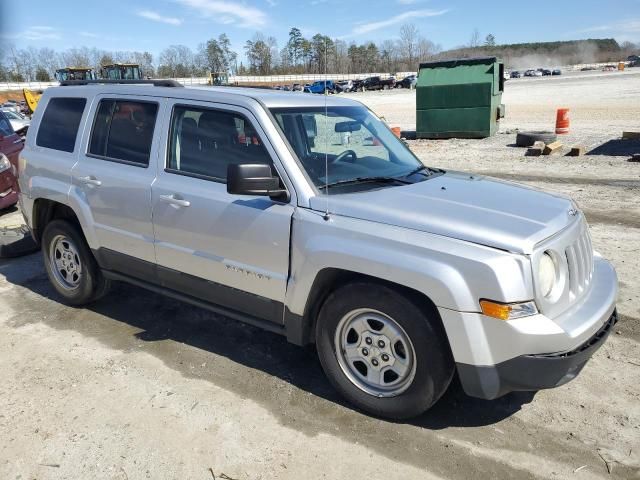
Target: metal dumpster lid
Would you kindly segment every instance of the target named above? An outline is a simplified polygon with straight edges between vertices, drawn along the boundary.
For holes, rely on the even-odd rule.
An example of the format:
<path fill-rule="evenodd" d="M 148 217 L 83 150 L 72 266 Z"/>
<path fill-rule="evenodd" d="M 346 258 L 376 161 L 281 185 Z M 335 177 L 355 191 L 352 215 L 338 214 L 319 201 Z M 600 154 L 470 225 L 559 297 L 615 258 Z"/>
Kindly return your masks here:
<path fill-rule="evenodd" d="M 429 62 L 420 63 L 419 69 L 428 68 L 451 68 L 462 65 L 471 65 L 492 64 L 498 61 L 497 57 L 493 56 L 489 56 L 487 57 L 459 58 L 460 59 L 448 59 Z"/>

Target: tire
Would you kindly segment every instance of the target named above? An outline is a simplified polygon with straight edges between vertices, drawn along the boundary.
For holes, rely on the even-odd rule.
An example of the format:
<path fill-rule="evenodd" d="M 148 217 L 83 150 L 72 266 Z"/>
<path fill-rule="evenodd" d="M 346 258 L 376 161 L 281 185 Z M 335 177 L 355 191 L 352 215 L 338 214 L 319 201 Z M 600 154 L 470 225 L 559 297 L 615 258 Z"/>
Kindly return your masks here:
<path fill-rule="evenodd" d="M 103 276 L 78 226 L 64 220 L 53 220 L 45 227 L 42 238 L 42 250 L 45 269 L 51 283 L 66 304 L 76 306 L 87 304 L 97 300 L 108 292 L 111 283 Z"/>
<path fill-rule="evenodd" d="M 520 147 L 529 147 L 533 145 L 536 141 L 541 141 L 547 144 L 554 142 L 557 138 L 557 135 L 555 133 L 542 131 L 534 131 L 530 132 L 521 132 L 517 134 L 516 141 L 516 145 Z"/>
<path fill-rule="evenodd" d="M 435 317 L 437 313 L 419 306 L 399 291 L 380 284 L 364 282 L 346 285 L 331 293 L 320 310 L 316 326 L 316 346 L 323 369 L 334 388 L 359 409 L 379 417 L 398 420 L 417 416 L 430 408 L 448 388 L 454 373 L 454 365 L 445 336 Z M 372 377 L 377 377 L 380 382 L 369 381 L 370 372 Z"/>

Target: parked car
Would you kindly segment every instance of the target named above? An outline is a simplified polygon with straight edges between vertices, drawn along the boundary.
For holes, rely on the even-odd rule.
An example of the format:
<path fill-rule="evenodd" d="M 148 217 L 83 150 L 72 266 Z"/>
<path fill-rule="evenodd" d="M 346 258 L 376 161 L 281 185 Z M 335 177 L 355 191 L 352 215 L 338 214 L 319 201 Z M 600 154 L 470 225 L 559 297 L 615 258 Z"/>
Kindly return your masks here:
<path fill-rule="evenodd" d="M 14 173 L 15 169 L 7 157 L 2 153 L 0 153 L 0 215 L 3 210 L 13 206 L 18 202 L 18 191 L 16 178 Z"/>
<path fill-rule="evenodd" d="M 45 270 L 59 300 L 74 306 L 84 305 L 106 294 L 112 280 L 129 282 L 280 334 L 299 346 L 314 343 L 322 366 L 332 385 L 354 405 L 378 416 L 398 419 L 419 415 L 434 404 L 447 389 L 455 373 L 466 393 L 489 400 L 513 391 L 557 387 L 575 378 L 595 351 L 603 344 L 616 322 L 617 277 L 611 264 L 593 251 L 586 218 L 570 198 L 479 176 L 427 167 L 366 106 L 350 99 L 309 95 L 283 95 L 268 89 L 224 89 L 172 88 L 166 80 L 144 88 L 134 85 L 59 86 L 45 89 L 21 156 L 19 179 L 21 211 L 42 251 Z M 121 110 L 138 112 L 135 117 L 118 115 Z"/>
<path fill-rule="evenodd" d="M 532 69 L 528 69 L 530 70 L 526 70 L 524 74 L 525 77 L 535 77 L 536 75 L 536 71 Z"/>
<path fill-rule="evenodd" d="M 511 79 L 511 75 L 510 72 L 506 71 L 504 71 L 503 75 L 503 79 L 506 80 L 507 80 Z"/>
<path fill-rule="evenodd" d="M 535 76 L 550 76 L 552 75 L 552 71 L 548 69 L 543 68 L 540 68 L 535 71 L 539 73 L 540 74 Z"/>
<path fill-rule="evenodd" d="M 18 184 L 15 180 L 15 176 L 18 170 L 18 159 L 24 145 L 22 140 L 14 131 L 9 120 L 4 112 L 0 111 L 0 151 L 2 154 L 0 157 L 0 208 L 6 208 L 15 204 L 18 198 L 17 191 Z"/>
<path fill-rule="evenodd" d="M 581 67 L 580 71 L 595 71 L 596 69 L 595 67 L 591 66 L 587 66 L 582 68 Z"/>
<path fill-rule="evenodd" d="M 334 93 L 336 88 L 335 83 L 331 80 L 322 80 L 316 81 L 310 85 L 305 87 L 304 91 L 308 93 L 324 94 L 325 93 Z"/>
<path fill-rule="evenodd" d="M 354 85 L 354 84 L 353 80 L 343 80 L 345 81 L 340 81 L 336 83 L 336 93 L 344 93 L 353 91 Z"/>
<path fill-rule="evenodd" d="M 30 125 L 31 121 L 28 117 L 10 110 L 1 109 L 4 113 L 6 117 L 9 121 L 14 131 L 21 137 L 25 136 Z"/>
<path fill-rule="evenodd" d="M 362 87 L 364 82 L 364 79 L 356 79 L 358 80 L 353 80 L 352 86 L 352 90 L 350 90 L 354 92 L 359 91 L 364 91 Z"/>
<path fill-rule="evenodd" d="M 617 70 L 616 66 L 612 65 L 607 65 L 602 68 L 602 71 L 609 72 L 613 71 L 617 71 Z"/>
<path fill-rule="evenodd" d="M 517 71 L 514 71 L 510 72 L 510 77 L 513 78 L 521 78 L 522 76 L 521 72 Z"/>
<path fill-rule="evenodd" d="M 292 86 L 292 91 L 303 91 L 304 88 L 303 85 L 302 85 L 298 83 L 294 83 Z"/>
<path fill-rule="evenodd" d="M 8 101 L 1 105 L 0 106 L 0 110 L 6 111 L 10 111 L 16 113 L 20 113 L 20 107 L 17 103 L 10 101 Z"/>
<path fill-rule="evenodd" d="M 373 76 L 365 79 L 361 86 L 361 90 L 387 90 L 395 87 L 395 78 L 391 77 L 383 79 L 379 76 Z"/>
<path fill-rule="evenodd" d="M 401 80 L 395 83 L 395 87 L 398 88 L 407 88 L 411 89 L 415 88 L 415 87 L 417 83 L 417 75 L 413 74 L 405 77 Z"/>
<path fill-rule="evenodd" d="M 562 71 L 559 69 L 555 69 L 552 71 L 552 75 L 554 76 L 558 76 L 562 75 Z"/>

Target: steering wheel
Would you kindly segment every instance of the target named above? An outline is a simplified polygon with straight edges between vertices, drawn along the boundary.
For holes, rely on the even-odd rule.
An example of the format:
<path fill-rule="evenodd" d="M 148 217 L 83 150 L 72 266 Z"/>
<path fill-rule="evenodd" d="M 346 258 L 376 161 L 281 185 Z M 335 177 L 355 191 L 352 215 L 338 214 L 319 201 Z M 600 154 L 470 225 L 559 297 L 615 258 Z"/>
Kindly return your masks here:
<path fill-rule="evenodd" d="M 355 151 L 348 149 L 350 150 L 346 150 L 338 155 L 332 162 L 332 163 L 336 163 L 341 161 L 345 159 L 347 157 L 351 157 L 353 162 L 357 159 L 357 155 Z"/>

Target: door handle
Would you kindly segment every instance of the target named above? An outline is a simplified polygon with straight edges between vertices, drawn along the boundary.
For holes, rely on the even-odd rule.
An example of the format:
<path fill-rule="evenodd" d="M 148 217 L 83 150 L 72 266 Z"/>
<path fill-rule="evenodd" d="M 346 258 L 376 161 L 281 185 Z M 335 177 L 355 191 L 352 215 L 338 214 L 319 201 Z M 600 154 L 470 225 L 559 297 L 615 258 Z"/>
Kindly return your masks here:
<path fill-rule="evenodd" d="M 171 195 L 161 195 L 159 196 L 160 200 L 173 205 L 181 207 L 189 207 L 190 205 L 190 201 L 180 198 L 175 194 Z"/>
<path fill-rule="evenodd" d="M 99 186 L 103 183 L 101 181 L 97 179 L 93 176 L 87 176 L 85 177 L 79 177 L 78 180 L 82 183 L 89 185 L 95 186 Z"/>

